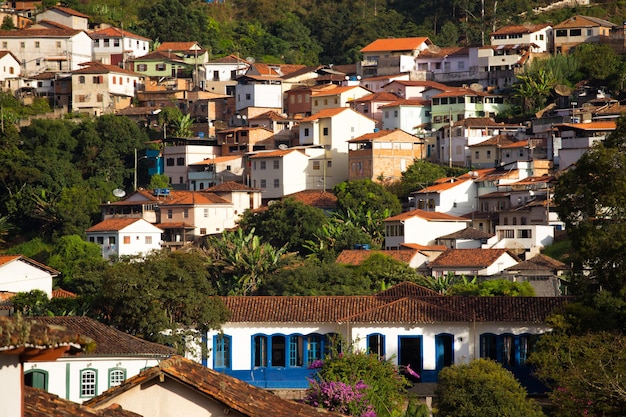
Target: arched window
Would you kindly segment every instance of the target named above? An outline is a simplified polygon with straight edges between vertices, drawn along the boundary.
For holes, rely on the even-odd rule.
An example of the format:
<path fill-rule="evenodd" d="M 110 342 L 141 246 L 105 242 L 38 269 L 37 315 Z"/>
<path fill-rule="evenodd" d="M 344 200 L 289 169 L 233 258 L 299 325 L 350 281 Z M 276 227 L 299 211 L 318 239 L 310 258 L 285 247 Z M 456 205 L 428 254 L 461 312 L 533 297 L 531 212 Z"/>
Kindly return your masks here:
<path fill-rule="evenodd" d="M 367 351 L 368 353 L 377 355 L 381 357 L 385 357 L 385 336 L 379 333 L 374 333 L 376 334 L 371 334 L 367 336 Z"/>
<path fill-rule="evenodd" d="M 84 369 L 80 371 L 80 398 L 87 398 L 94 397 L 97 393 L 97 370 L 89 368 L 90 369 Z"/>
<path fill-rule="evenodd" d="M 37 369 L 33 369 L 25 372 L 24 377 L 24 385 L 28 386 L 45 390 L 49 389 L 48 388 L 48 372 L 44 370 Z"/>
<path fill-rule="evenodd" d="M 126 378 L 126 370 L 123 368 L 115 367 L 117 368 L 112 368 L 108 370 L 108 376 L 109 388 L 118 386 L 122 384 Z"/>

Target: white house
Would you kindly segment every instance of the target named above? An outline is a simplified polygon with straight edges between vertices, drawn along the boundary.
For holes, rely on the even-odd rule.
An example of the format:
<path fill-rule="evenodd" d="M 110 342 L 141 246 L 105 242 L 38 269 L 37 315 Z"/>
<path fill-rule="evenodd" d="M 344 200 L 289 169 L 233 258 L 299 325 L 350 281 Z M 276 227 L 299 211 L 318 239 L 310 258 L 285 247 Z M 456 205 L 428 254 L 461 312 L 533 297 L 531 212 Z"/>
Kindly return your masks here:
<path fill-rule="evenodd" d="M 448 297 L 412 283 L 405 282 L 377 294 L 366 296 L 342 296 L 224 297 L 223 301 L 231 313 L 230 320 L 218 331 L 211 331 L 207 337 L 208 355 L 201 360 L 209 367 L 257 386 L 274 389 L 300 389 L 308 387 L 307 378 L 315 371 L 307 367 L 316 360 L 323 360 L 326 354 L 343 342 L 343 349 L 349 343 L 355 349 L 379 355 L 402 367 L 409 366 L 419 374 L 419 378 L 412 378 L 413 382 L 436 382 L 441 369 L 452 364 L 461 364 L 480 357 L 496 360 L 512 372 L 529 388 L 531 369 L 525 361 L 538 336 L 550 330 L 544 321 L 552 311 L 568 302 L 565 297 Z M 516 349 L 504 349 L 505 344 Z"/>
<path fill-rule="evenodd" d="M 397 80 L 393 80 L 381 88 L 385 91 L 393 93 L 399 97 L 405 99 L 419 99 L 430 100 L 431 97 L 435 95 L 451 89 L 452 88 L 440 83 L 432 81 L 419 81 Z"/>
<path fill-rule="evenodd" d="M 491 245 L 495 244 L 497 240 L 496 235 L 492 234 L 470 227 L 444 236 L 441 236 L 436 240 L 439 245 L 444 245 L 449 249 L 478 249 L 486 245 Z"/>
<path fill-rule="evenodd" d="M 73 29 L 48 29 L 0 30 L 0 50 L 10 50 L 21 63 L 23 76 L 32 76 L 45 71 L 65 72 L 79 69 L 81 64 L 92 60 L 92 40 L 85 31 Z"/>
<path fill-rule="evenodd" d="M 415 243 L 426 246 L 430 246 L 435 244 L 437 238 L 466 228 L 471 220 L 443 213 L 432 211 L 417 210 L 402 213 L 385 219 L 385 249 L 399 249 L 402 244 L 409 243 Z"/>
<path fill-rule="evenodd" d="M 357 64 L 357 73 L 363 77 L 367 77 L 412 72 L 415 68 L 415 63 L 414 59 L 423 51 L 427 49 L 433 43 L 426 37 L 414 37 L 412 38 L 400 38 L 378 39 L 365 46 L 360 51 L 363 55 L 363 61 Z"/>
<path fill-rule="evenodd" d="M 349 150 L 348 141 L 355 138 L 374 131 L 375 121 L 349 108 L 340 108 L 325 109 L 309 117 L 302 119 L 299 126 L 299 144 L 305 146 L 312 145 L 324 147 L 325 153 L 323 157 L 323 167 L 314 164 L 313 170 L 319 172 L 326 189 L 331 188 L 349 178 L 349 167 L 348 154 Z"/>
<path fill-rule="evenodd" d="M 458 276 L 463 275 L 471 279 L 474 276 L 485 279 L 493 277 L 500 278 L 499 274 L 503 274 L 504 270 L 517 264 L 521 261 L 511 252 L 506 249 L 488 249 L 475 248 L 471 249 L 450 249 L 444 252 L 429 264 L 433 277 L 444 276 L 450 273 Z"/>
<path fill-rule="evenodd" d="M 244 75 L 250 66 L 247 61 L 235 55 L 228 56 L 213 60 L 203 64 L 199 69 L 199 78 L 201 88 L 207 91 L 234 96 L 238 77 Z"/>
<path fill-rule="evenodd" d="M 91 227 L 86 230 L 87 237 L 89 242 L 96 243 L 101 246 L 103 259 L 116 258 L 122 256 L 144 256 L 153 251 L 161 250 L 161 236 L 163 230 L 143 219 L 137 218 L 111 218 L 103 221 Z"/>
<path fill-rule="evenodd" d="M 553 48 L 553 41 L 552 26 L 548 24 L 526 24 L 522 25 L 511 25 L 500 28 L 490 34 L 490 44 L 494 46 L 502 46 L 520 44 L 533 45 L 533 51 L 540 53 L 551 52 Z"/>
<path fill-rule="evenodd" d="M 33 290 L 40 290 L 46 293 L 49 298 L 52 296 L 52 288 L 53 280 L 60 272 L 25 256 L 21 255 L 0 255 L 0 291 L 5 292 L 29 292 Z"/>
<path fill-rule="evenodd" d="M 18 83 L 21 73 L 21 62 L 11 51 L 0 51 L 0 88 L 15 91 L 18 87 Z"/>
<path fill-rule="evenodd" d="M 311 113 L 314 114 L 324 109 L 327 109 L 341 107 L 350 107 L 353 101 L 373 94 L 370 90 L 360 86 L 344 86 L 327 89 L 313 90 L 311 93 Z"/>
<path fill-rule="evenodd" d="M 431 120 L 430 113 L 430 101 L 422 99 L 402 99 L 384 105 L 380 107 L 382 114 L 382 129 L 387 130 L 400 129 L 406 132 L 411 133 L 424 132 L 424 128 L 429 125 Z"/>
<path fill-rule="evenodd" d="M 151 40 L 116 27 L 107 27 L 88 33 L 93 40 L 93 60 L 104 64 L 121 66 L 129 59 L 143 56 L 149 53 Z"/>
<path fill-rule="evenodd" d="M 88 24 L 89 16 L 67 7 L 56 6 L 47 9 L 37 15 L 37 21 L 39 22 L 48 20 L 54 22 L 59 23 L 65 26 L 73 29 L 84 30 L 84 31 L 88 30 Z"/>
<path fill-rule="evenodd" d="M 552 244 L 554 240 L 554 227 L 551 225 L 528 224 L 514 225 L 505 224 L 507 225 L 496 225 L 495 229 L 498 240 L 494 245 L 485 245 L 482 247 L 497 248 L 501 248 L 513 250 L 530 252 L 531 256 L 539 253 L 541 249 Z"/>
<path fill-rule="evenodd" d="M 262 204 L 262 197 L 261 190 L 249 187 L 242 183 L 227 181 L 206 189 L 204 191 L 212 193 L 232 203 L 234 208 L 234 214 L 237 216 L 241 216 L 246 210 L 259 208 Z"/>
<path fill-rule="evenodd" d="M 62 398 L 79 403 L 98 395 L 109 389 L 122 384 L 125 380 L 138 374 L 145 368 L 157 365 L 161 361 L 176 353 L 173 348 L 143 340 L 108 326 L 88 317 L 70 316 L 59 316 L 57 317 L 39 317 L 32 319 L 41 324 L 63 328 L 72 334 L 79 335 L 90 339 L 95 346 L 92 350 L 77 355 L 73 352 L 67 352 L 55 361 L 35 360 L 24 364 L 24 381 L 25 385 L 43 389 Z"/>
<path fill-rule="evenodd" d="M 72 111 L 89 113 L 96 116 L 113 113 L 117 110 L 129 107 L 143 77 L 139 74 L 113 65 L 107 65 L 100 63 L 93 63 L 83 68 L 75 71 L 71 74 L 72 86 Z"/>
<path fill-rule="evenodd" d="M 471 212 L 477 207 L 477 186 L 472 178 L 462 177 L 464 178 L 443 178 L 439 180 L 433 185 L 411 193 L 414 200 L 413 205 L 416 209 L 428 210 L 445 213 L 456 216 L 460 216 Z"/>
<path fill-rule="evenodd" d="M 227 182 L 242 182 L 244 179 L 244 160 L 243 155 L 228 155 L 226 156 L 213 156 L 205 159 L 199 162 L 189 163 L 187 168 L 188 188 L 192 191 L 206 189 L 213 186 Z"/>
<path fill-rule="evenodd" d="M 263 200 L 280 198 L 286 195 L 301 191 L 307 189 L 307 182 L 309 162 L 310 157 L 305 153 L 303 149 L 287 149 L 263 152 L 259 152 L 249 157 L 251 165 L 250 170 L 250 183 L 252 187 L 261 189 Z"/>
<path fill-rule="evenodd" d="M 569 167 L 573 164 L 597 142 L 601 141 L 616 128 L 616 121 L 596 121 L 588 123 L 569 123 L 556 125 L 555 128 L 558 129 L 561 142 L 561 147 L 558 151 L 559 157 L 559 171 Z"/>

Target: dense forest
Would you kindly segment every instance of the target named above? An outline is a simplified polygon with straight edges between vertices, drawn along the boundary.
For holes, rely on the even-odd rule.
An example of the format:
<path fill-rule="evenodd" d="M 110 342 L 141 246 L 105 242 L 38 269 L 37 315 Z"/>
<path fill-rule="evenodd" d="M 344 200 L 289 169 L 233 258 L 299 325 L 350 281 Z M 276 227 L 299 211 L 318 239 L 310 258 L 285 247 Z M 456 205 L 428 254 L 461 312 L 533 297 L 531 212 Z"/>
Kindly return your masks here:
<path fill-rule="evenodd" d="M 64 4 L 91 16 L 93 21 L 117 25 L 158 42 L 196 40 L 208 49 L 214 57 L 237 53 L 242 57 L 253 57 L 260 62 L 315 64 L 346 64 L 358 62 L 360 49 L 375 39 L 389 37 L 428 36 L 439 46 L 463 45 L 474 46 L 488 43 L 490 31 L 509 24 L 549 22 L 555 24 L 575 14 L 581 14 L 603 18 L 619 24 L 626 18 L 626 1 L 614 0 L 595 2 L 592 6 L 558 7 L 547 10 L 539 9 L 558 2 L 547 0 L 428 0 L 424 1 L 402 0 L 272 0 L 230 0 L 208 2 L 201 0 L 135 0 L 66 0 Z"/>

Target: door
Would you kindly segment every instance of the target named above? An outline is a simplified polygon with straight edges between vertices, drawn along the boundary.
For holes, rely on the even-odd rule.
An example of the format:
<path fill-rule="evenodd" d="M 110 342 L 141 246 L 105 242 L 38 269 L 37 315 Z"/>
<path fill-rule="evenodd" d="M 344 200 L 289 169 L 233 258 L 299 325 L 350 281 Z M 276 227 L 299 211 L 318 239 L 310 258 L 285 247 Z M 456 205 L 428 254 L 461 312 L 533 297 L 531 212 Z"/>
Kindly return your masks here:
<path fill-rule="evenodd" d="M 408 367 L 420 376 L 418 377 L 410 373 L 405 373 L 406 377 L 413 382 L 417 382 L 421 381 L 421 376 L 423 363 L 422 352 L 422 336 L 399 336 L 399 352 L 398 363 L 401 369 Z"/>
<path fill-rule="evenodd" d="M 453 364 L 454 360 L 454 336 L 450 334 L 439 334 L 435 336 L 436 354 L 436 370 L 439 371 L 445 367 Z"/>

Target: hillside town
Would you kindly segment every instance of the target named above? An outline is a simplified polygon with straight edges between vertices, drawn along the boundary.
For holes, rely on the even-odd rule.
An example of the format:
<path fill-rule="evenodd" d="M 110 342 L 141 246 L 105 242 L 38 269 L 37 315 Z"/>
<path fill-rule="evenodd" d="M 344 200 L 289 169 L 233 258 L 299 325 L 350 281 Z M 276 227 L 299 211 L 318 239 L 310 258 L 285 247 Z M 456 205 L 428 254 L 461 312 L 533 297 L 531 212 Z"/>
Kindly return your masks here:
<path fill-rule="evenodd" d="M 123 117 L 139 128 L 158 132 L 142 149 L 133 148 L 132 188 L 116 187 L 100 207 L 98 218 L 81 231 L 84 242 L 93 244 L 102 262 L 111 265 L 129 260 L 128 270 L 157 253 L 187 254 L 191 247 L 205 250 L 223 270 L 226 260 L 205 247 L 251 223 L 252 216 L 266 214 L 288 200 L 321 210 L 330 218 L 340 210 L 336 190 L 346 183 L 365 182 L 387 187 L 399 184 L 413 165 L 427 163 L 458 173 L 420 184 L 402 198 L 400 211 L 384 213 L 379 243 L 361 242 L 340 250 L 332 263 L 354 269 L 367 268 L 372 256 L 382 255 L 427 280 L 373 282 L 367 293 L 274 294 L 255 281 L 242 290 L 200 294 L 220 301 L 228 313 L 218 327 L 198 326 L 199 339 L 187 338 L 184 349 L 139 338 L 137 329 L 101 323 L 86 313 L 24 318 L 13 296 L 38 290 L 51 300 L 71 300 L 80 295 L 59 286 L 60 269 L 21 253 L 0 253 L 0 370 L 2 415 L 9 417 L 60 415 L 92 416 L 261 415 L 339 416 L 344 414 L 303 404 L 316 364 L 347 348 L 338 341 L 349 341 L 351 349 L 375 355 L 403 371 L 414 395 L 436 415 L 437 385 L 445 368 L 482 358 L 492 360 L 511 372 L 530 397 L 546 400 L 550 387 L 536 375 L 529 358 L 541 336 L 555 330 L 553 317 L 572 303 L 572 262 L 557 260 L 543 250 L 565 240 L 571 220 L 560 217 L 555 197 L 559 179 L 576 168 L 582 157 L 617 130 L 624 106 L 606 90 L 582 83 L 573 87 L 558 85 L 552 89 L 556 99 L 525 120 L 510 117 L 517 85 L 531 62 L 569 53 L 582 44 L 608 45 L 617 55 L 626 54 L 626 26 L 591 16 L 575 15 L 560 22 L 501 26 L 491 32 L 486 46 L 439 47 L 426 36 L 377 39 L 359 50 L 362 60 L 354 64 L 305 65 L 262 62 L 236 54 L 216 57 L 196 40 L 172 42 L 149 39 L 105 23 L 94 25 L 89 15 L 61 5 L 41 9 L 38 1 L 4 2 L 0 16 L 16 28 L 0 31 L 0 88 L 25 106 L 44 98 L 52 111 L 17 121 L 22 129 L 37 119 Z M 455 279 L 473 284 L 502 281 L 528 286 L 530 293 L 519 296 L 449 295 L 444 288 L 424 285 Z M 170 314 L 171 334 L 194 327 Z M 110 324 L 122 311 L 113 306 L 98 313 Z M 175 124 L 161 117 L 172 108 L 183 116 Z M 150 177 L 164 177 L 168 185 L 151 189 Z M 112 292 L 132 291 L 133 284 L 108 288 Z M 180 299 L 171 302 L 175 309 L 185 310 Z"/>

